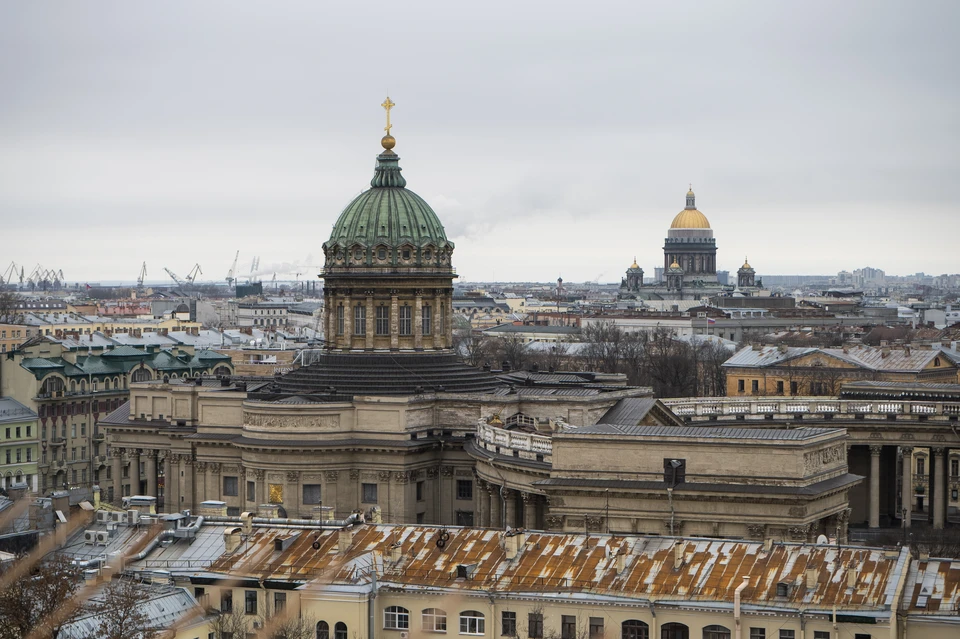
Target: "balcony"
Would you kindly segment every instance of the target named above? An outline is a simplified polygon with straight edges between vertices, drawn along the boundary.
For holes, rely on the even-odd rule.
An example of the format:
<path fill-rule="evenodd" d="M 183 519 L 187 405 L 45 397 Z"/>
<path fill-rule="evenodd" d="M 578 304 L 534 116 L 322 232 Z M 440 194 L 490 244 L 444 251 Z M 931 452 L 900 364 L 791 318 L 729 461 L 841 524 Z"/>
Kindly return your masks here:
<path fill-rule="evenodd" d="M 95 432 L 93 435 L 92 440 L 93 442 L 98 443 L 105 441 L 105 433 L 101 432 Z"/>
<path fill-rule="evenodd" d="M 53 437 L 50 441 L 51 446 L 57 447 L 58 446 L 66 446 L 66 439 L 61 437 Z"/>
<path fill-rule="evenodd" d="M 67 462 L 64 460 L 54 460 L 50 465 L 50 469 L 52 473 L 67 472 Z"/>
<path fill-rule="evenodd" d="M 107 459 L 108 459 L 106 455 L 96 455 L 93 459 L 94 464 L 96 468 L 101 468 L 107 466 Z"/>

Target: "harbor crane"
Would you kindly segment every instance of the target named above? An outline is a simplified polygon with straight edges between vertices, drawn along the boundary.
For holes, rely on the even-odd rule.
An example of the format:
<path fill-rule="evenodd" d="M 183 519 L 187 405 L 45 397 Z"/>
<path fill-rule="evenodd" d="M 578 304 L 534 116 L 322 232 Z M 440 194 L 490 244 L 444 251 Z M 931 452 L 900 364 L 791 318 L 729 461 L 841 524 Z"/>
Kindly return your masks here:
<path fill-rule="evenodd" d="M 144 261 L 137 280 L 137 290 L 143 290 L 143 286 L 145 278 L 147 274 L 146 262 Z"/>
<path fill-rule="evenodd" d="M 236 280 L 235 276 L 236 272 L 239 254 L 239 249 L 236 253 L 235 258 L 231 267 L 228 272 L 226 277 L 226 281 L 229 287 L 233 285 Z"/>
<path fill-rule="evenodd" d="M 165 271 L 178 286 L 183 287 L 184 283 L 177 275 L 168 268 L 164 267 Z"/>
<path fill-rule="evenodd" d="M 194 283 L 197 276 L 202 274 L 201 266 L 197 263 L 191 270 L 185 278 L 185 282 L 192 284 Z"/>

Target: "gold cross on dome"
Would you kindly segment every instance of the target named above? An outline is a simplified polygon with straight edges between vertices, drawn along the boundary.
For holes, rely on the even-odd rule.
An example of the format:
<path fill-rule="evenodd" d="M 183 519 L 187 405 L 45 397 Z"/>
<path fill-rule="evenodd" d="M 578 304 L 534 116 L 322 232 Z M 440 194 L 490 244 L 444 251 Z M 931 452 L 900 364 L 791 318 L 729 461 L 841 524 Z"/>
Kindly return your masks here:
<path fill-rule="evenodd" d="M 392 127 L 390 120 L 390 111 L 395 105 L 388 96 L 385 101 L 381 105 L 386 111 L 386 126 L 384 130 L 386 131 L 387 135 L 390 135 L 390 131 Z"/>

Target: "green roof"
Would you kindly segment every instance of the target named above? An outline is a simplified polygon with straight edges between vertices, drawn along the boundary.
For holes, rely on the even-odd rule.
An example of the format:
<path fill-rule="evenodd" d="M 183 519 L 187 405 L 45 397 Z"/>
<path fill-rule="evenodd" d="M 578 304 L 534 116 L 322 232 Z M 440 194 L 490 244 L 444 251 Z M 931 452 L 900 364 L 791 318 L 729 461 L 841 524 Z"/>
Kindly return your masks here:
<path fill-rule="evenodd" d="M 328 265 L 333 265 L 338 252 L 351 253 L 358 248 L 363 249 L 365 263 L 373 266 L 384 265 L 420 266 L 422 254 L 413 255 L 414 264 L 400 261 L 399 248 L 407 245 L 417 249 L 430 247 L 434 249 L 430 262 L 442 252 L 452 252 L 454 245 L 447 238 L 442 224 L 432 208 L 417 194 L 405 188 L 406 181 L 400 173 L 399 157 L 390 150 L 379 155 L 374 177 L 371 182 L 371 188 L 357 196 L 344 210 L 335 224 L 329 240 L 324 244 Z M 386 261 L 376 259 L 378 247 L 388 248 Z"/>

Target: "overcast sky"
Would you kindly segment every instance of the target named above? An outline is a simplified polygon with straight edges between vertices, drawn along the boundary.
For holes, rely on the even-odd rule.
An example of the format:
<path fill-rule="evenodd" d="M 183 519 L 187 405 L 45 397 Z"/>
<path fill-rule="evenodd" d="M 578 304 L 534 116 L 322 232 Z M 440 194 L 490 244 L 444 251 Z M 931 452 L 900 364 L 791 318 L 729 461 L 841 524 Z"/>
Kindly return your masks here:
<path fill-rule="evenodd" d="M 635 255 L 648 273 L 661 262 L 664 235 L 691 182 L 717 237 L 719 269 L 736 270 L 746 254 L 759 274 L 828 273 L 870 265 L 894 274 L 959 272 L 960 83 L 958 79 L 960 2 L 582 2 L 215 2 L 31 2 L 0 3 L 0 275 L 10 262 L 62 269 L 69 280 L 135 279 L 144 260 L 150 279 L 161 279 L 164 265 L 183 276 L 199 261 L 206 279 L 223 279 L 238 249 L 242 273 L 259 254 L 262 271 L 299 270 L 312 274 L 322 261 L 321 246 L 343 207 L 369 183 L 384 123 L 380 104 L 388 93 L 394 102 L 393 130 L 408 186 L 432 204 L 457 247 L 453 260 L 464 280 L 618 280 Z"/>

